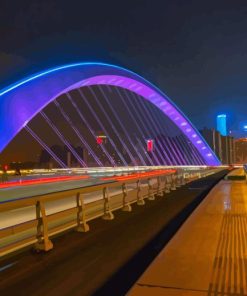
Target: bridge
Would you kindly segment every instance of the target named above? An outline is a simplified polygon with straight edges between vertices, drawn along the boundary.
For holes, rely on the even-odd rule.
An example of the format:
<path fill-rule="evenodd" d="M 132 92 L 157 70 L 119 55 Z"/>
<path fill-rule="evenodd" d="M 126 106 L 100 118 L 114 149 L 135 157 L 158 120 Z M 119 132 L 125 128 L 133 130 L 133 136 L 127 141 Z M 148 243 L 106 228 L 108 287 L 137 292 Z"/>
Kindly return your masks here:
<path fill-rule="evenodd" d="M 207 143 L 187 117 L 183 113 L 163 92 L 151 83 L 132 71 L 117 66 L 101 63 L 78 63 L 53 68 L 26 78 L 0 91 L 0 124 L 2 131 L 0 138 L 0 152 L 4 152 L 18 137 L 25 136 L 31 147 L 35 141 L 39 145 L 41 152 L 39 168 L 21 172 L 22 176 L 9 175 L 0 185 L 0 256 L 3 263 L 0 272 L 11 269 L 15 262 L 7 258 L 17 258 L 17 262 L 26 262 L 18 256 L 33 249 L 37 252 L 59 252 L 65 241 L 59 246 L 59 236 L 66 238 L 68 231 L 75 230 L 86 237 L 92 226 L 98 225 L 99 218 L 112 223 L 113 227 L 105 224 L 105 230 L 117 236 L 118 216 L 131 227 L 141 227 L 141 221 L 146 218 L 150 223 L 155 224 L 155 210 L 160 216 L 160 230 L 164 224 L 162 209 L 170 209 L 168 229 L 171 221 L 181 221 L 168 233 L 173 233 L 189 214 L 187 207 L 193 209 L 202 196 L 221 178 L 226 174 L 226 168 L 221 166 L 220 162 Z M 143 243 L 157 234 L 157 230 L 151 229 L 148 237 L 143 233 Z M 124 257 L 127 261 L 138 250 L 134 248 Z M 73 250 L 65 250 L 66 257 Z M 138 216 L 141 210 L 145 216 Z M 9 282 L 5 276 L 6 286 Z M 183 217 L 176 220 L 177 215 Z M 187 196 L 181 199 L 181 194 Z"/>
<path fill-rule="evenodd" d="M 179 186 L 187 182 L 188 176 L 202 177 L 217 170 L 210 167 L 221 164 L 203 138 L 186 116 L 182 112 L 161 90 L 137 74 L 117 66 L 99 63 L 78 63 L 53 68 L 26 78 L 0 91 L 0 124 L 3 129 L 0 139 L 0 152 L 7 148 L 8 144 L 19 136 L 29 136 L 30 146 L 36 141 L 42 150 L 40 166 L 44 169 L 37 169 L 19 177 L 14 176 L 0 186 L 1 207 L 8 209 L 18 209 L 22 213 L 20 219 L 3 216 L 1 229 L 8 228 L 7 233 L 16 233 L 15 226 L 35 219 L 35 211 L 43 214 L 36 216 L 36 222 L 29 224 L 31 228 L 38 223 L 44 224 L 43 218 L 50 213 L 57 213 L 67 211 L 72 214 L 71 208 L 92 201 L 104 202 L 105 209 L 100 211 L 105 217 L 109 202 L 105 192 L 110 186 L 115 188 L 110 196 L 123 194 L 124 200 L 113 209 L 121 207 L 130 209 L 130 201 L 125 201 L 128 191 L 135 197 L 134 201 L 141 203 L 140 196 L 151 198 L 150 195 L 176 188 L 175 182 Z M 45 201 L 62 196 L 72 198 L 75 193 L 79 196 L 89 191 L 95 192 L 82 201 L 79 197 L 73 201 L 67 202 L 60 200 L 50 210 Z M 18 245 L 18 239 L 13 241 L 13 249 L 33 243 L 34 237 L 24 238 Z M 31 206 L 37 206 L 33 213 L 20 209 L 26 202 Z M 124 189 L 126 178 L 120 174 L 127 175 L 132 185 Z M 4 252 L 12 251 L 11 247 L 5 242 Z M 51 249 L 45 244 L 41 243 L 42 249 Z M 74 222 L 68 221 L 70 227 L 74 226 Z"/>

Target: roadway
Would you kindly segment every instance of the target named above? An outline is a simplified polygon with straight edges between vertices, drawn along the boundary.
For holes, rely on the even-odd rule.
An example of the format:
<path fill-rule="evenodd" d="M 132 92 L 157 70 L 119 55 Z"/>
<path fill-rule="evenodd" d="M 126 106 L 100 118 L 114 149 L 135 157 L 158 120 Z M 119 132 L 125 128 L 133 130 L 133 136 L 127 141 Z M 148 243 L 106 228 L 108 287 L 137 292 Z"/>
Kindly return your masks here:
<path fill-rule="evenodd" d="M 36 173 L 25 175 L 20 177 L 10 176 L 10 181 L 7 183 L 0 183 L 0 203 L 23 198 L 27 198 L 57 192 L 73 189 L 97 185 L 110 183 L 114 181 L 105 179 L 104 178 L 115 176 L 120 176 L 132 174 L 138 172 L 145 172 L 153 169 L 149 167 L 120 167 L 118 168 L 97 168 L 75 169 L 71 172 L 68 170 L 53 170 L 52 172 L 44 170 L 40 170 Z M 59 178 L 68 178 L 68 180 L 59 180 Z M 161 167 L 154 167 L 154 171 Z"/>
<path fill-rule="evenodd" d="M 128 168 L 120 167 L 118 168 L 98 168 L 76 169 L 70 174 L 66 171 L 59 171 L 47 172 L 39 173 L 26 175 L 19 177 L 14 176 L 10 177 L 10 182 L 6 183 L 0 183 L 0 203 L 18 199 L 38 196 L 56 192 L 64 191 L 77 188 L 88 187 L 101 184 L 106 184 L 114 181 L 113 177 L 132 175 L 136 173 L 141 173 L 164 170 L 164 171 L 172 169 L 169 167 L 126 167 Z M 207 172 L 207 168 L 197 167 L 179 167 L 179 170 L 187 173 L 201 172 L 202 173 Z M 96 199 L 94 197 L 92 200 L 88 198 L 88 202 Z M 69 179 L 59 180 L 59 178 L 67 178 Z"/>
<path fill-rule="evenodd" d="M 181 295 L 201 296 L 208 295 L 247 295 L 247 242 L 246 238 L 247 226 L 247 186 L 246 182 L 237 180 L 233 181 L 226 180 L 222 180 L 209 194 L 183 225 L 176 234 L 139 279 L 128 294 L 129 296 L 162 295 L 176 296 Z M 231 173 L 231 176 L 235 175 L 238 176 L 244 172 L 240 169 Z"/>
<path fill-rule="evenodd" d="M 105 184 L 113 181 L 104 181 L 100 178 L 92 177 L 91 178 L 79 180 L 75 180 L 58 182 L 54 182 L 24 186 L 20 184 L 13 187 L 0 188 L 0 202 L 4 202 L 22 198 L 26 198 L 31 197 L 62 191 L 79 188 L 84 187 L 92 186 L 100 184 Z"/>

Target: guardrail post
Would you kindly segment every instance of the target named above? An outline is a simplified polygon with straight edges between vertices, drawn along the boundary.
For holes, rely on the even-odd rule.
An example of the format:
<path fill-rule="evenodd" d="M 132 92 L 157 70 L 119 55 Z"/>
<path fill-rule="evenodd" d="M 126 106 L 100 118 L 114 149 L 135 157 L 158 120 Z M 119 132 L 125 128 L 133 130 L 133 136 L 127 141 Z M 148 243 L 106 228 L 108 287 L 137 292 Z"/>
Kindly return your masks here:
<path fill-rule="evenodd" d="M 122 211 L 124 211 L 128 212 L 132 211 L 131 205 L 127 202 L 126 203 L 126 199 L 128 195 L 127 188 L 125 183 L 123 183 L 122 186 L 123 200 L 123 204 Z"/>
<path fill-rule="evenodd" d="M 175 176 L 175 184 L 177 188 L 181 187 L 181 179 L 179 174 L 178 174 L 176 175 Z"/>
<path fill-rule="evenodd" d="M 85 211 L 85 207 L 83 195 L 79 193 L 77 193 L 76 199 L 78 211 L 77 214 L 77 226 L 76 230 L 79 232 L 85 232 L 89 231 L 89 226 L 86 222 Z"/>
<path fill-rule="evenodd" d="M 178 177 L 178 181 L 180 188 L 183 184 L 182 183 L 182 177 L 183 179 L 182 174 L 179 174 Z"/>
<path fill-rule="evenodd" d="M 46 215 L 44 203 L 42 201 L 38 201 L 36 204 L 36 216 L 38 221 L 37 230 L 37 240 L 38 240 L 34 247 L 37 250 L 48 251 L 52 249 L 53 248 L 53 244 L 49 238 L 48 229 L 48 223 Z"/>
<path fill-rule="evenodd" d="M 187 174 L 186 183 L 189 183 L 192 179 L 192 174 L 190 173 Z"/>
<path fill-rule="evenodd" d="M 172 181 L 171 186 L 171 190 L 176 190 L 176 184 L 175 177 L 174 173 L 171 177 Z"/>
<path fill-rule="evenodd" d="M 110 198 L 109 194 L 108 189 L 109 188 L 105 187 L 103 189 L 104 206 L 104 214 L 102 218 L 105 220 L 110 220 L 114 219 L 114 216 L 111 210 L 110 209 Z"/>
<path fill-rule="evenodd" d="M 157 178 L 157 196 L 162 197 L 163 195 L 161 187 L 161 181 L 159 175 Z"/>
<path fill-rule="evenodd" d="M 171 186 L 170 182 L 171 178 L 170 176 L 166 176 L 165 191 L 165 193 L 170 193 L 170 184 Z"/>
<path fill-rule="evenodd" d="M 167 193 L 167 187 L 169 186 L 167 176 L 164 176 L 164 190 L 163 191 L 165 196 L 165 193 Z"/>
<path fill-rule="evenodd" d="M 171 191 L 172 183 L 172 179 L 171 175 L 169 176 L 167 176 L 166 179 L 166 184 L 165 193 L 170 193 Z"/>
<path fill-rule="evenodd" d="M 139 179 L 137 182 L 137 205 L 144 205 L 145 203 L 145 202 L 143 198 L 141 190 L 141 186 L 140 186 L 141 184 Z"/>
<path fill-rule="evenodd" d="M 149 177 L 148 182 L 148 199 L 151 200 L 155 200 L 155 195 L 153 191 L 152 186 L 150 181 L 151 181 Z"/>
<path fill-rule="evenodd" d="M 184 185 L 186 184 L 186 182 L 183 172 L 181 176 L 182 179 L 181 184 Z"/>

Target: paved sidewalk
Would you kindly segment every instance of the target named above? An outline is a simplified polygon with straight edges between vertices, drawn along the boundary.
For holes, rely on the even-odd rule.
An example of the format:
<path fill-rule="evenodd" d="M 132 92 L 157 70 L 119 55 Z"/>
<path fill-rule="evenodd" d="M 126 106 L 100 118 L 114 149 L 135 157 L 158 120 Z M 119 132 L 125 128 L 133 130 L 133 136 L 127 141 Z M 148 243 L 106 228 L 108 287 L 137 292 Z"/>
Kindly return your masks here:
<path fill-rule="evenodd" d="M 231 295 L 247 295 L 247 185 L 245 181 L 226 181 L 222 180 L 209 194 L 183 225 L 176 234 L 139 279 L 127 295 L 130 296 L 161 295 L 178 296 Z"/>

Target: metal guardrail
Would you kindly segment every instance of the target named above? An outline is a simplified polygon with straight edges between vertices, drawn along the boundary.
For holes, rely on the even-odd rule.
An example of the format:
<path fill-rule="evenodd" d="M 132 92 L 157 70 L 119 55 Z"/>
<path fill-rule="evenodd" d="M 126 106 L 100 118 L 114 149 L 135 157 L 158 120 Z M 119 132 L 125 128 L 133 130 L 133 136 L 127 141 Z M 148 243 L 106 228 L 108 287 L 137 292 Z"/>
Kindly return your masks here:
<path fill-rule="evenodd" d="M 244 172 L 246 181 L 247 183 L 247 164 L 243 165 Z"/>
<path fill-rule="evenodd" d="M 225 176 L 225 180 L 237 181 L 246 180 L 247 182 L 247 165 L 243 165 L 242 167 L 235 168 L 237 167 L 231 169 L 231 171 Z"/>
<path fill-rule="evenodd" d="M 247 164 L 246 164 L 244 165 L 243 166 L 244 170 L 247 175 Z"/>
<path fill-rule="evenodd" d="M 88 222 L 96 218 L 101 217 L 107 220 L 112 220 L 114 216 L 113 212 L 120 209 L 127 212 L 132 210 L 131 204 L 136 203 L 141 206 L 145 204 L 145 199 L 154 200 L 156 196 L 161 196 L 193 180 L 218 172 L 221 169 L 212 169 L 201 172 L 196 172 L 184 173 L 179 171 L 163 174 L 156 174 L 146 177 L 138 177 L 130 179 L 126 178 L 117 182 L 110 183 L 88 187 L 80 188 L 33 197 L 16 200 L 0 204 L 0 213 L 4 214 L 8 217 L 21 215 L 22 219 L 18 222 L 13 221 L 12 224 L 5 227 L 0 227 L 0 257 L 24 247 L 33 245 L 36 250 L 50 251 L 53 247 L 53 244 L 50 238 L 54 235 L 69 229 L 74 228 L 79 232 L 85 232 L 89 231 L 89 226 Z M 91 194 L 98 194 L 99 198 L 91 202 L 85 204 L 85 197 Z M 70 201 L 68 206 L 59 210 L 59 204 Z M 31 213 L 31 218 L 27 218 L 27 213 Z M 51 209 L 52 204 L 57 210 Z"/>

